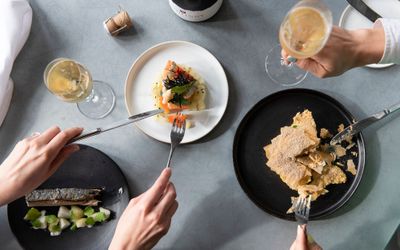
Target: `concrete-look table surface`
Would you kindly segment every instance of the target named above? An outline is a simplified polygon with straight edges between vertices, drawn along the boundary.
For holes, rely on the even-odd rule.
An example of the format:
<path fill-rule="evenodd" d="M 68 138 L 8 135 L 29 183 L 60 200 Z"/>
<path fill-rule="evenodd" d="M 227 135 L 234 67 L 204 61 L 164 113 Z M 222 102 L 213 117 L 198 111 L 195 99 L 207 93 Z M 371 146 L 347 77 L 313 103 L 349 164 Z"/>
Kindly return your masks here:
<path fill-rule="evenodd" d="M 230 87 L 228 108 L 221 122 L 214 131 L 198 142 L 179 147 L 174 156 L 172 179 L 176 186 L 180 206 L 174 218 L 169 233 L 157 244 L 156 249 L 288 249 L 295 237 L 296 223 L 279 219 L 265 213 L 249 200 L 238 184 L 233 170 L 232 153 L 233 138 L 239 123 L 247 111 L 260 99 L 283 88 L 270 80 L 264 70 L 265 57 L 270 48 L 278 43 L 278 28 L 285 14 L 297 1 L 265 0 L 225 0 L 218 14 L 208 21 L 200 23 L 191 23 L 182 20 L 171 11 L 167 1 L 147 0 L 106 0 L 66 1 L 32 0 L 33 20 L 30 37 L 15 63 L 12 74 L 15 84 L 15 89 L 10 110 L 0 130 L 0 161 L 6 157 L 17 141 L 36 131 L 42 131 L 56 123 L 63 128 L 80 125 L 88 130 L 128 116 L 124 101 L 124 84 L 126 75 L 134 60 L 146 49 L 160 42 L 171 40 L 186 40 L 203 46 L 216 56 L 226 71 Z M 364 131 L 367 156 L 364 176 L 358 189 L 348 203 L 331 217 L 309 223 L 309 230 L 317 241 L 326 249 L 383 249 L 400 222 L 400 191 L 398 187 L 400 174 L 400 119 L 396 115 Z M 344 104 L 358 119 L 400 101 L 400 72 L 397 65 L 389 68 L 377 70 L 365 68 L 354 69 L 341 76 L 322 80 L 309 75 L 299 87 L 319 90 L 332 96 Z M 43 82 L 43 72 L 47 63 L 58 57 L 73 58 L 87 66 L 94 78 L 108 82 L 112 85 L 117 97 L 116 107 L 110 115 L 100 120 L 91 120 L 81 115 L 75 105 L 62 102 L 48 92 Z M 132 197 L 138 195 L 150 186 L 163 168 L 169 152 L 169 145 L 157 141 L 145 135 L 132 125 L 97 136 L 82 142 L 104 151 L 120 166 L 128 181 Z M 134 27 L 129 33 L 116 38 L 106 34 L 102 22 L 118 10 L 118 3 L 132 16 Z M 9 228 L 5 205 L 0 210 L 0 249 L 21 249 Z M 328 1 L 336 24 L 341 14 L 346 5 L 346 1 Z"/>

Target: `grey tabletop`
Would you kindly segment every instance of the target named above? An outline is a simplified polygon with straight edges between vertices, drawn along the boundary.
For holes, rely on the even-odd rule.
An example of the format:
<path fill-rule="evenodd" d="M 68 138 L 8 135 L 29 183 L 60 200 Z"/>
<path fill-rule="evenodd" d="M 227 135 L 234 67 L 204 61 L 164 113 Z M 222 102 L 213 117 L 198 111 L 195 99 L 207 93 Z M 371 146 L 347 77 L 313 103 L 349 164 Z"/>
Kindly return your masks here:
<path fill-rule="evenodd" d="M 42 131 L 55 124 L 65 128 L 78 125 L 90 129 L 128 116 L 124 104 L 124 80 L 133 61 L 146 49 L 160 42 L 171 40 L 187 40 L 203 46 L 216 56 L 226 71 L 229 83 L 230 97 L 227 111 L 220 124 L 206 137 L 195 143 L 179 147 L 174 158 L 172 179 L 176 186 L 180 205 L 169 232 L 155 248 L 162 249 L 288 249 L 295 236 L 296 224 L 273 217 L 263 212 L 250 201 L 240 187 L 233 172 L 232 151 L 233 136 L 240 121 L 248 110 L 260 99 L 272 93 L 283 89 L 268 78 L 264 69 L 264 61 L 267 51 L 278 42 L 277 35 L 279 25 L 286 12 L 296 1 L 265 0 L 261 1 L 225 0 L 219 13 L 208 21 L 201 23 L 188 23 L 174 15 L 166 1 L 112 0 L 63 1 L 37 0 L 31 2 L 33 17 L 31 35 L 15 63 L 12 74 L 15 84 L 15 89 L 10 110 L 0 130 L 0 160 L 4 159 L 18 140 L 36 131 Z M 309 223 L 309 230 L 317 241 L 326 249 L 383 249 L 400 222 L 400 190 L 398 186 L 400 153 L 400 119 L 395 116 L 370 128 L 364 133 L 367 153 L 365 173 L 360 186 L 348 204 L 329 218 Z M 111 115 L 101 120 L 91 120 L 81 115 L 75 105 L 61 102 L 47 91 L 42 79 L 42 74 L 47 63 L 56 57 L 67 57 L 76 59 L 86 65 L 96 79 L 104 80 L 112 85 L 117 97 L 116 107 Z M 400 86 L 398 82 L 400 75 L 398 66 L 377 70 L 365 68 L 354 69 L 339 77 L 321 80 L 309 75 L 300 87 L 319 90 L 332 96 L 344 104 L 358 119 L 399 101 Z M 131 194 L 135 196 L 146 190 L 159 174 L 168 155 L 169 145 L 151 139 L 132 125 L 90 139 L 84 142 L 103 151 L 118 163 L 129 182 Z M 102 22 L 117 11 L 119 3 L 130 13 L 135 27 L 126 35 L 113 38 L 105 33 Z M 0 235 L 1 249 L 20 249 L 8 225 L 6 206 L 0 209 Z M 336 24 L 345 5 L 345 1 L 329 1 Z"/>

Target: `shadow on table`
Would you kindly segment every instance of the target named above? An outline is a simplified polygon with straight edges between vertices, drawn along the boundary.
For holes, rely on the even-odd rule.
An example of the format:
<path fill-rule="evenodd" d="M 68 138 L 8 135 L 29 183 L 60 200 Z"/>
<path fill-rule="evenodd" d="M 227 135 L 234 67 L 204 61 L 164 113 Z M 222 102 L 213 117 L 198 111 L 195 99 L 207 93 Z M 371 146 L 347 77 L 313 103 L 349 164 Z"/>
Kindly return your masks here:
<path fill-rule="evenodd" d="M 248 212 L 255 208 L 251 203 L 235 197 L 231 190 L 238 190 L 234 185 L 238 185 L 230 177 L 219 182 L 219 186 L 215 191 L 204 198 L 199 205 L 189 212 L 189 216 L 184 220 L 184 224 L 179 225 L 180 230 L 177 234 L 175 241 L 171 245 L 176 249 L 217 249 L 221 247 L 226 243 L 230 241 L 249 230 L 267 222 L 267 216 L 265 220 L 260 220 L 260 216 L 250 216 Z M 254 208 L 249 208 L 250 205 Z"/>
<path fill-rule="evenodd" d="M 327 218 L 333 218 L 344 214 L 350 211 L 359 205 L 368 195 L 373 188 L 374 188 L 381 165 L 381 153 L 380 144 L 377 136 L 376 131 L 400 116 L 400 112 L 399 114 L 394 114 L 388 117 L 383 120 L 376 123 L 367 128 L 367 133 L 364 133 L 365 144 L 366 148 L 366 163 L 362 179 L 356 191 L 349 201 L 341 208 L 336 212 Z M 355 117 L 359 120 L 365 118 L 370 114 L 365 114 L 359 107 L 356 103 L 350 100 L 343 96 L 339 96 L 338 100 L 345 100 L 345 105 L 351 107 L 351 110 L 356 110 L 355 114 L 356 113 L 361 114 L 361 117 Z M 329 93 L 329 91 L 323 91 L 334 97 L 339 95 L 336 93 Z M 377 112 L 385 107 L 378 107 L 378 110 L 373 112 Z"/>
<path fill-rule="evenodd" d="M 138 22 L 134 22 L 133 26 L 127 30 L 120 33 L 116 36 L 114 36 L 115 39 L 123 41 L 130 41 L 139 35 L 144 30 L 142 26 Z"/>
<path fill-rule="evenodd" d="M 202 143 L 210 141 L 218 137 L 227 131 L 232 125 L 235 119 L 235 115 L 239 113 L 237 102 L 238 104 L 237 95 L 237 91 L 236 86 L 239 86 L 238 85 L 231 75 L 229 71 L 224 66 L 224 70 L 227 77 L 229 89 L 229 95 L 227 107 L 225 112 L 221 120 L 218 124 L 208 135 L 196 142 L 194 143 Z M 215 98 L 219 98 L 217 97 L 212 97 Z"/>

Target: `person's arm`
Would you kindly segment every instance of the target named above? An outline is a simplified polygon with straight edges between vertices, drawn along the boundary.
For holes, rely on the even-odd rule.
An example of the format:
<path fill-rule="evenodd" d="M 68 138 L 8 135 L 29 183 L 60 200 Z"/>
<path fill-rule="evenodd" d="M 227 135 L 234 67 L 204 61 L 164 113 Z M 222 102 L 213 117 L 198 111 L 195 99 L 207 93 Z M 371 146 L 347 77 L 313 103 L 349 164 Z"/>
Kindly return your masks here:
<path fill-rule="evenodd" d="M 316 55 L 310 58 L 298 60 L 296 63 L 299 67 L 321 78 L 335 76 L 339 75 L 352 68 L 380 62 L 385 50 L 385 34 L 384 29 L 380 28 L 370 29 L 362 29 L 350 31 L 334 26 L 332 29 L 329 39 L 323 49 Z M 282 51 L 283 58 L 287 58 L 288 54 L 284 51 Z"/>
<path fill-rule="evenodd" d="M 83 128 L 72 128 L 62 131 L 57 127 L 53 127 L 41 134 L 37 134 L 21 141 L 15 146 L 13 150 L 0 166 L 0 206 L 4 205 L 32 191 L 45 181 L 49 177 L 53 174 L 69 155 L 80 148 L 76 145 L 64 146 L 70 139 L 78 135 L 82 132 Z"/>
<path fill-rule="evenodd" d="M 400 64 L 400 19 L 394 19 L 380 18 L 375 22 L 374 26 L 375 30 L 380 28 L 384 30 L 385 36 L 385 46 L 384 53 L 379 63 L 393 63 Z"/>
<path fill-rule="evenodd" d="M 109 250 L 137 250 L 150 249 L 155 246 L 160 239 L 168 232 L 171 222 L 172 217 L 175 213 L 178 207 L 178 204 L 176 200 L 176 192 L 174 186 L 169 180 L 171 173 L 171 168 L 165 168 L 154 184 L 149 190 L 137 197 L 132 199 L 120 218 L 113 238 L 109 248 Z"/>

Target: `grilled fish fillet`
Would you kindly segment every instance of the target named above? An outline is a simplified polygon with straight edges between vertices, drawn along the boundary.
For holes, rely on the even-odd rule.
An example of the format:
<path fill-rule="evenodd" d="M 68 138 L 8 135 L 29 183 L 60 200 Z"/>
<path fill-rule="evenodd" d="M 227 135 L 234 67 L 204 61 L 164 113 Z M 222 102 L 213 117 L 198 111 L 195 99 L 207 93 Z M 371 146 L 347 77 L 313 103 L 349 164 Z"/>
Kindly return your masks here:
<path fill-rule="evenodd" d="M 97 188 L 90 189 L 72 188 L 57 188 L 55 189 L 47 189 L 35 190 L 25 196 L 26 203 L 28 207 L 47 206 L 75 205 L 90 206 L 97 206 L 100 201 L 96 199 L 101 193 L 103 189 Z"/>

